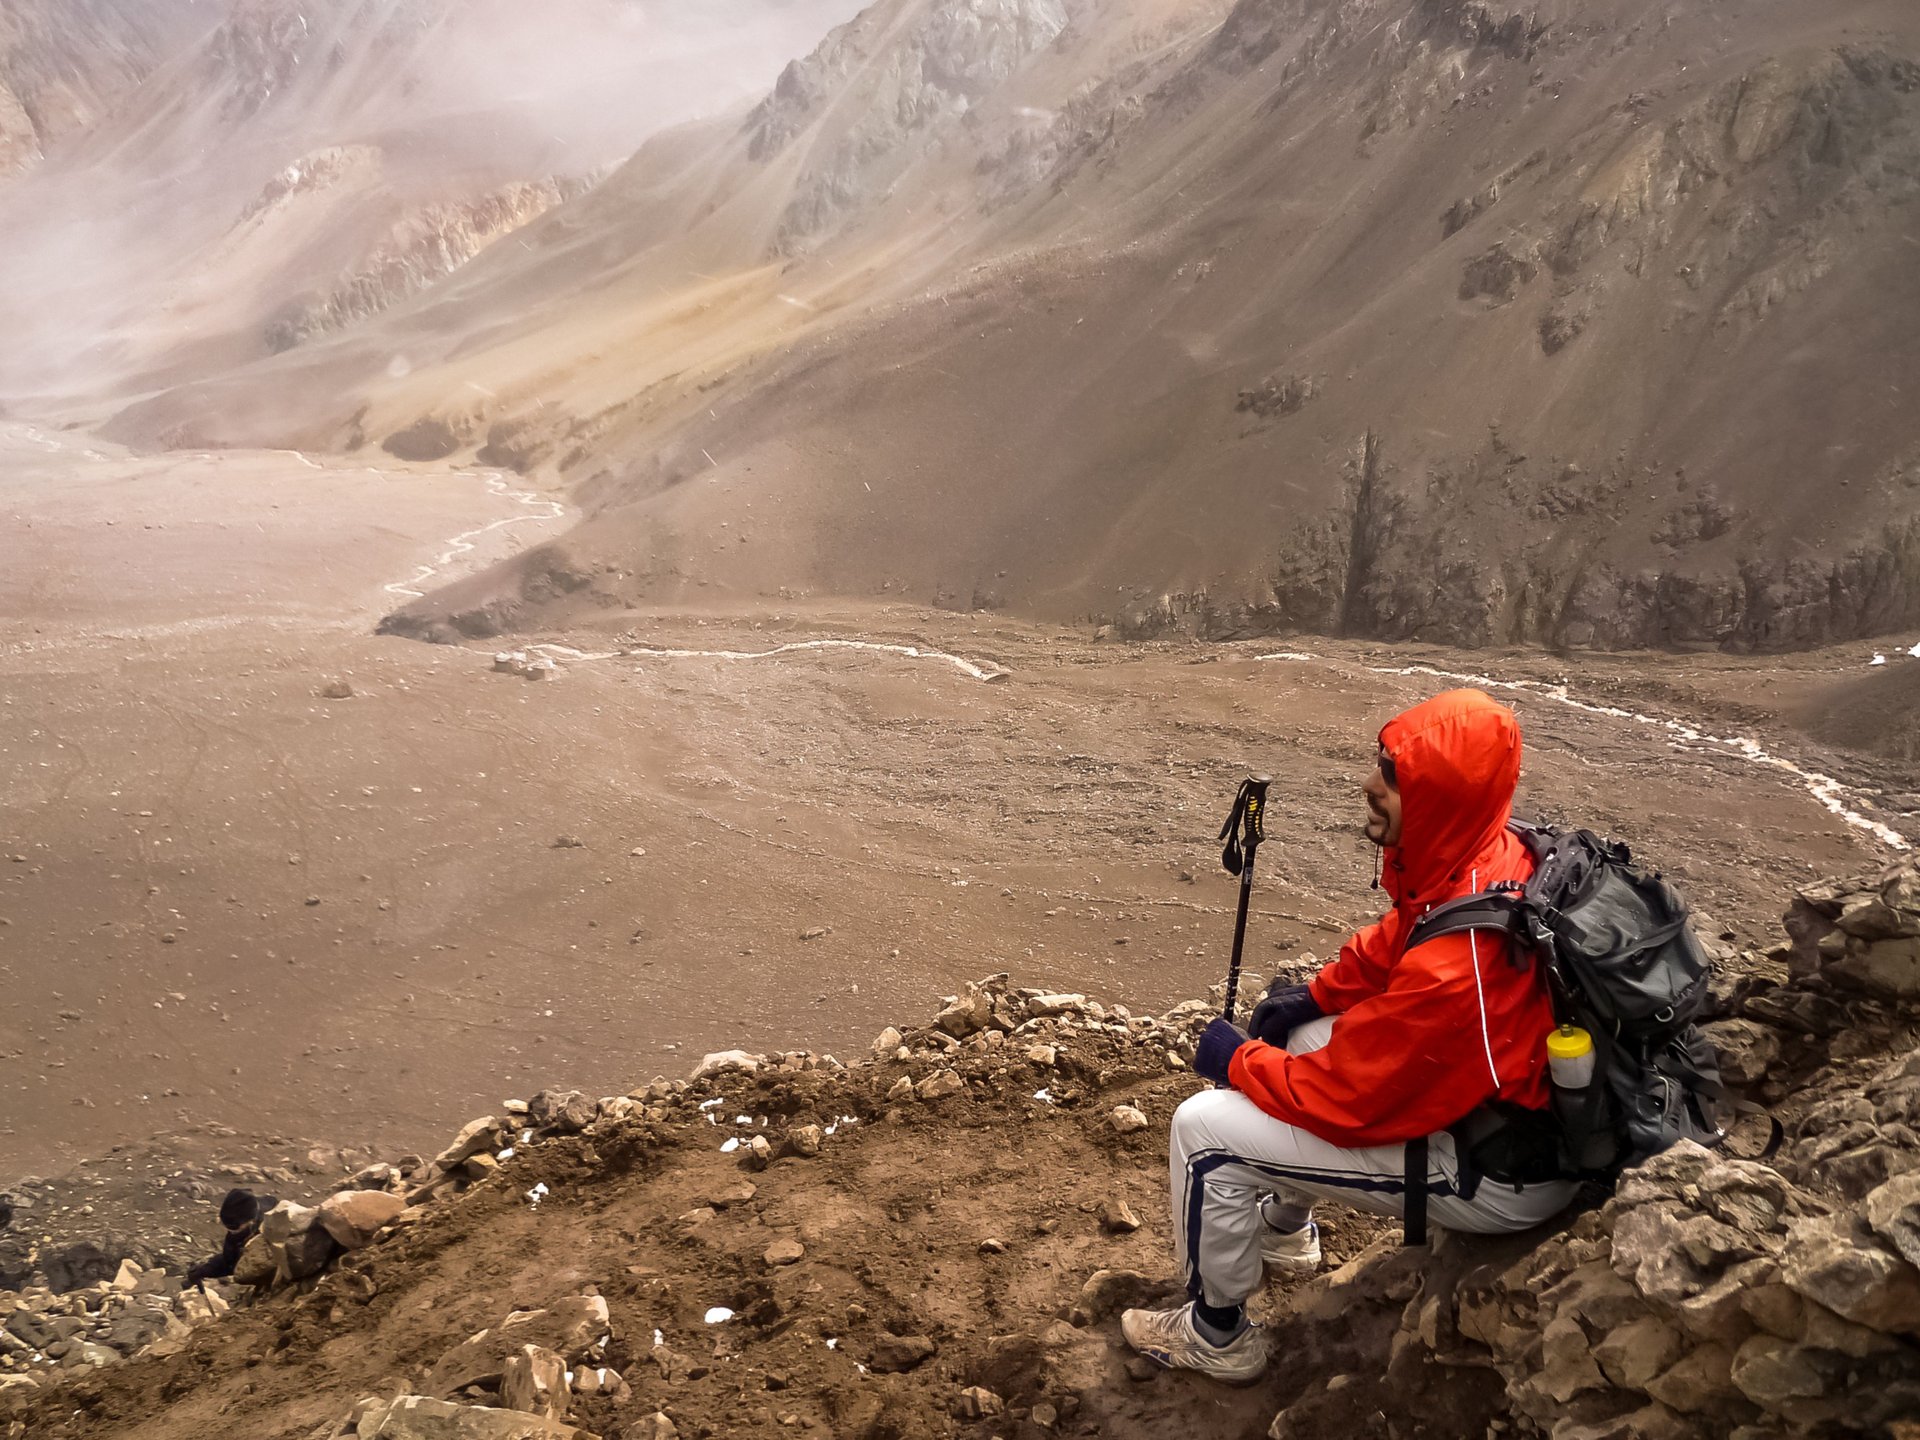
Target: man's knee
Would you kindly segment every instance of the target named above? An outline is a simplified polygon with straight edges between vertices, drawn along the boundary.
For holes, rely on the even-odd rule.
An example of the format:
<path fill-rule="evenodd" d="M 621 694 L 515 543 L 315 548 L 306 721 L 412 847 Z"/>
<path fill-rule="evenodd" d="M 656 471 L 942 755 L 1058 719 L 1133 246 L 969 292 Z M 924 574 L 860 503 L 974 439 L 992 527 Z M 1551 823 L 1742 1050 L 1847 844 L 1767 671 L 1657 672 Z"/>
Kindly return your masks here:
<path fill-rule="evenodd" d="M 1174 1113 L 1170 1129 L 1172 1148 L 1184 1152 L 1214 1148 L 1218 1146 L 1218 1124 L 1222 1116 L 1239 1111 L 1250 1103 L 1234 1090 L 1221 1088 L 1200 1091 L 1181 1103 Z"/>

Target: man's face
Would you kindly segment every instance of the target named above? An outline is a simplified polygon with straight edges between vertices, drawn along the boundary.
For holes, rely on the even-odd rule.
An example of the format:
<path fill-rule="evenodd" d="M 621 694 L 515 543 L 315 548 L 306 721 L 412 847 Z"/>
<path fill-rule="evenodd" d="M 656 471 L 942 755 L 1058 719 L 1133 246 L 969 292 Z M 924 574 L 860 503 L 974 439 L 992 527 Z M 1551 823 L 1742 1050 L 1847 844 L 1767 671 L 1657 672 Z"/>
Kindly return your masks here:
<path fill-rule="evenodd" d="M 1387 761 L 1373 770 L 1362 787 L 1368 813 L 1365 828 L 1366 837 L 1378 847 L 1398 846 L 1401 842 L 1402 818 L 1400 792 L 1389 779 L 1387 768 L 1392 762 Z"/>

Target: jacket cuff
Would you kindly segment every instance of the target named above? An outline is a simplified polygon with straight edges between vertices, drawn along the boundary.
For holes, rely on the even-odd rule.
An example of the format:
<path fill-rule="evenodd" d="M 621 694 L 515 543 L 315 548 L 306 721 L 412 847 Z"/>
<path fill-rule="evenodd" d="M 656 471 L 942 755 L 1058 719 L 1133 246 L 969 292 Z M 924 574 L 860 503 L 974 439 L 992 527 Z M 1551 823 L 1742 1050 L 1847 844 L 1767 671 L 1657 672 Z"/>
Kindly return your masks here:
<path fill-rule="evenodd" d="M 1248 1083 L 1248 1061 L 1253 1050 L 1272 1050 L 1276 1048 L 1256 1038 L 1249 1040 L 1237 1047 L 1230 1059 L 1228 1067 L 1228 1084 L 1245 1094 L 1251 1088 Z"/>
<path fill-rule="evenodd" d="M 1319 1008 L 1323 1017 L 1339 1013 L 1338 1007 L 1330 1002 L 1321 987 L 1322 975 L 1315 975 L 1307 984 L 1308 995 Z"/>

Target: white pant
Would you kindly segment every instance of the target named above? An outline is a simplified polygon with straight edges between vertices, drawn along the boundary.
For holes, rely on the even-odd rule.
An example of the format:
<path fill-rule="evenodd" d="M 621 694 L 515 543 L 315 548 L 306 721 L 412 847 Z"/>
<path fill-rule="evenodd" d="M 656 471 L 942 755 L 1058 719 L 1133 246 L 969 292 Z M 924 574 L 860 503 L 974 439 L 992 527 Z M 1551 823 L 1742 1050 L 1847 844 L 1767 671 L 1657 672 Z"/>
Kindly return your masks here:
<path fill-rule="evenodd" d="M 1269 1115 L 1236 1089 L 1213 1089 L 1193 1095 L 1176 1110 L 1170 1133 L 1170 1175 L 1176 1256 L 1192 1294 L 1215 1306 L 1242 1303 L 1262 1281 L 1260 1199 L 1271 1194 L 1294 1204 L 1329 1198 L 1366 1213 L 1399 1217 L 1405 1213 L 1405 1144 L 1346 1150 Z M 1461 1199 L 1453 1138 L 1442 1132 L 1429 1139 L 1428 1215 L 1434 1225 L 1466 1232 L 1499 1233 L 1527 1229 L 1558 1214 L 1572 1199 L 1577 1186 L 1560 1180 L 1516 1188 L 1483 1177 L 1472 1200 Z M 1327 1044 L 1337 1017 L 1325 1017 L 1293 1030 L 1287 1049 L 1305 1054 Z"/>

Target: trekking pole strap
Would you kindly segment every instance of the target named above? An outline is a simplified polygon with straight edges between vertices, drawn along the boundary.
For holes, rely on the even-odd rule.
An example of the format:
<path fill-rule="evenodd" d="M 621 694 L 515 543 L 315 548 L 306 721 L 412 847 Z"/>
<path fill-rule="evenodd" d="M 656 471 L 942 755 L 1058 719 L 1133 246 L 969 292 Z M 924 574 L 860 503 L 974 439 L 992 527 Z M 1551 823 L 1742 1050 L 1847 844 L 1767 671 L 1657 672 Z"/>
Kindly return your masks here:
<path fill-rule="evenodd" d="M 1240 786 L 1230 813 L 1218 836 L 1224 843 L 1222 861 L 1224 868 L 1240 878 L 1238 901 L 1223 1015 L 1229 1022 L 1234 1019 L 1250 898 L 1253 867 L 1258 847 L 1264 841 L 1264 817 L 1270 777 L 1261 776 L 1247 778 Z"/>
<path fill-rule="evenodd" d="M 1409 1247 L 1425 1246 L 1428 1242 L 1427 1228 L 1429 1149 L 1429 1137 L 1422 1136 L 1405 1143 L 1404 1177 L 1405 1181 L 1404 1244 Z"/>
<path fill-rule="evenodd" d="M 1223 842 L 1222 865 L 1229 873 L 1238 876 L 1251 864 L 1256 850 L 1264 840 L 1264 819 L 1271 776 L 1246 778 L 1240 786 L 1231 810 L 1217 837 Z"/>

